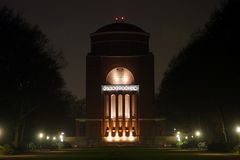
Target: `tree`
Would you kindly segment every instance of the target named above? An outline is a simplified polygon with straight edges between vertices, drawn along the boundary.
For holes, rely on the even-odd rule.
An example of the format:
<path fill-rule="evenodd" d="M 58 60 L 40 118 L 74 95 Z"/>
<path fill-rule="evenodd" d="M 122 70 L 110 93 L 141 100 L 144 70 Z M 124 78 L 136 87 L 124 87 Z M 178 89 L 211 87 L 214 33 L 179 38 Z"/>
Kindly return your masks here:
<path fill-rule="evenodd" d="M 5 7 L 1 7 L 0 10 L 0 76 L 1 74 L 0 83 L 0 99 L 1 113 L 0 117 L 6 121 L 10 122 L 13 127 L 14 137 L 13 143 L 17 147 L 21 144 L 24 132 L 26 122 L 29 116 L 36 108 L 48 106 L 48 104 L 58 99 L 64 87 L 64 82 L 60 74 L 60 70 L 63 66 L 63 58 L 60 52 L 54 50 L 49 43 L 49 41 L 43 33 L 39 30 L 37 26 L 33 26 L 28 23 L 22 18 L 11 10 Z"/>
<path fill-rule="evenodd" d="M 190 43 L 180 51 L 179 55 L 171 61 L 162 81 L 158 97 L 158 105 L 163 108 L 169 120 L 173 122 L 176 125 L 181 125 L 176 122 L 181 122 L 186 128 L 203 127 L 207 131 L 209 130 L 208 137 L 215 136 L 215 139 L 221 140 L 221 138 L 226 142 L 228 142 L 228 126 L 238 119 L 240 100 L 238 97 L 240 96 L 240 70 L 239 55 L 240 50 L 238 42 L 240 35 L 240 23 L 238 22 L 240 17 L 240 2 L 236 0 L 229 0 L 222 8 L 215 11 L 210 18 L 205 27 L 196 33 Z M 217 134 L 220 138 L 216 138 Z"/>

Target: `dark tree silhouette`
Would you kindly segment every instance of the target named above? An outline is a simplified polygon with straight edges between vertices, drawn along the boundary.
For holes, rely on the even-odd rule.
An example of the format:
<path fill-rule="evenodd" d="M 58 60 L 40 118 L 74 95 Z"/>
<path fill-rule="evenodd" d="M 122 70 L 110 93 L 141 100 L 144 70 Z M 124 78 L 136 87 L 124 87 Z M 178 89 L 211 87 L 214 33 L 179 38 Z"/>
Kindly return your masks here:
<path fill-rule="evenodd" d="M 22 18 L 11 10 L 5 7 L 1 7 L 0 10 L 0 90 L 0 107 L 1 105 L 0 119 L 7 121 L 9 125 L 11 124 L 14 128 L 13 130 L 14 134 L 13 138 L 14 145 L 18 147 L 22 140 L 26 121 L 29 116 L 36 108 L 49 106 L 52 101 L 56 101 L 61 93 L 64 86 L 64 82 L 59 72 L 63 65 L 63 59 L 60 52 L 53 49 L 49 44 L 49 42 L 45 35 L 39 30 L 37 26 L 32 26 Z"/>
<path fill-rule="evenodd" d="M 240 50 L 239 45 L 240 29 L 240 25 L 239 21 L 240 17 L 240 1 L 229 0 L 221 9 L 216 10 L 212 15 L 204 28 L 197 32 L 193 37 L 190 43 L 183 49 L 177 57 L 172 60 L 161 84 L 158 99 L 158 104 L 170 122 L 174 125 L 189 129 L 200 127 L 204 129 L 210 139 L 221 140 L 221 138 L 226 142 L 228 142 L 228 135 L 227 131 L 231 129 L 232 133 L 233 124 L 237 122 L 239 116 L 240 94 L 240 69 L 239 56 Z"/>

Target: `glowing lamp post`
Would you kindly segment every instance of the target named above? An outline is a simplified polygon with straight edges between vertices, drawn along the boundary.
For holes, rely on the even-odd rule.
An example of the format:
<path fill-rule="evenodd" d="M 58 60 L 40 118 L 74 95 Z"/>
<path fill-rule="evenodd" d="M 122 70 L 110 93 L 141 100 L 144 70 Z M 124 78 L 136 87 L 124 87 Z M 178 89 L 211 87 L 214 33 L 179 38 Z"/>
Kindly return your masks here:
<path fill-rule="evenodd" d="M 59 136 L 61 142 L 65 141 L 64 140 L 64 136 L 62 135 Z"/>
<path fill-rule="evenodd" d="M 238 126 L 236 127 L 236 131 L 240 136 L 240 126 Z"/>
<path fill-rule="evenodd" d="M 3 133 L 3 131 L 1 127 L 0 129 L 0 140 L 1 140 Z"/>
<path fill-rule="evenodd" d="M 39 149 L 43 148 L 42 147 L 42 140 L 44 137 L 44 133 L 40 132 L 38 135 L 38 137 L 40 141 L 39 145 Z"/>
<path fill-rule="evenodd" d="M 44 134 L 43 133 L 39 133 L 38 137 L 40 140 L 44 138 Z"/>
<path fill-rule="evenodd" d="M 196 131 L 195 134 L 195 135 L 197 138 L 201 136 L 201 132 L 200 131 Z"/>
<path fill-rule="evenodd" d="M 181 134 L 178 130 L 176 137 L 178 142 L 182 141 L 181 140 L 181 138 L 180 134 Z"/>
<path fill-rule="evenodd" d="M 240 137 L 240 126 L 237 126 L 236 128 L 236 132 Z M 239 141 L 239 140 L 238 139 L 238 141 Z"/>

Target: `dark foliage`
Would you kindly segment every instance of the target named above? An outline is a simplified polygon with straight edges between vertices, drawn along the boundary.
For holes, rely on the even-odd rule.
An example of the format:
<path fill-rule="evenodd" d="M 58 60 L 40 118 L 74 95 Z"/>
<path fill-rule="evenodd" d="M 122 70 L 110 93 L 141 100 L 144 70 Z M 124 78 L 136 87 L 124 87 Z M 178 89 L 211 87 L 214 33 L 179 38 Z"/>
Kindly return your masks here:
<path fill-rule="evenodd" d="M 239 45 L 240 29 L 240 25 L 239 21 L 240 17 L 240 1 L 234 0 L 229 0 L 222 8 L 215 11 L 210 18 L 209 22 L 205 25 L 204 29 L 202 29 L 194 35 L 190 43 L 184 48 L 183 48 L 178 56 L 172 60 L 161 84 L 158 99 L 158 105 L 167 117 L 169 123 L 171 123 L 170 127 L 175 127 L 187 129 L 202 128 L 205 132 L 205 136 L 212 140 L 214 139 L 220 141 L 225 138 L 222 134 L 225 127 L 224 135 L 227 135 L 227 131 L 232 132 L 235 123 L 239 121 L 239 116 L 240 112 L 239 108 L 240 102 L 240 69 L 239 56 L 240 50 Z"/>
<path fill-rule="evenodd" d="M 1 109 L 0 116 L 0 123 L 6 126 L 8 137 L 11 137 L 10 133 L 13 133 L 14 144 L 18 147 L 23 140 L 24 131 L 30 120 L 34 121 L 35 117 L 41 116 L 42 119 L 45 115 L 45 119 L 54 119 L 59 111 L 64 114 L 66 114 L 63 105 L 59 105 L 63 102 L 64 95 L 63 91 L 64 87 L 64 81 L 60 74 L 60 70 L 63 66 L 64 60 L 60 52 L 53 49 L 45 35 L 39 30 L 37 26 L 33 26 L 28 23 L 22 18 L 11 10 L 5 7 L 1 7 L 0 10 L 0 78 L 0 105 Z M 54 112 L 58 106 L 58 112 Z"/>

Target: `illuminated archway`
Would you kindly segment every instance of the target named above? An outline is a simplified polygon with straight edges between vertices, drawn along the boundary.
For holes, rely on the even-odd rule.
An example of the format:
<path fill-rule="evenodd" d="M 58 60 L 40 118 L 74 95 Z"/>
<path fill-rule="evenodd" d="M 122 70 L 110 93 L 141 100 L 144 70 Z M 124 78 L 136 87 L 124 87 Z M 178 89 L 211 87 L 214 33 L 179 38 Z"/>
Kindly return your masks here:
<path fill-rule="evenodd" d="M 103 99 L 104 111 L 103 119 L 104 123 L 103 127 L 104 139 L 108 142 L 132 142 L 137 140 L 139 127 L 138 125 L 137 108 L 137 97 L 139 89 L 139 86 L 135 84 L 135 80 L 133 74 L 127 69 L 123 67 L 116 67 L 107 74 L 106 81 L 107 84 L 102 86 Z"/>
<path fill-rule="evenodd" d="M 122 85 L 126 85 L 133 84 L 134 82 L 134 77 L 132 73 L 127 69 L 123 67 L 119 67 L 112 69 L 108 74 L 106 78 L 106 82 L 107 84 L 120 85 L 120 84 Z"/>

